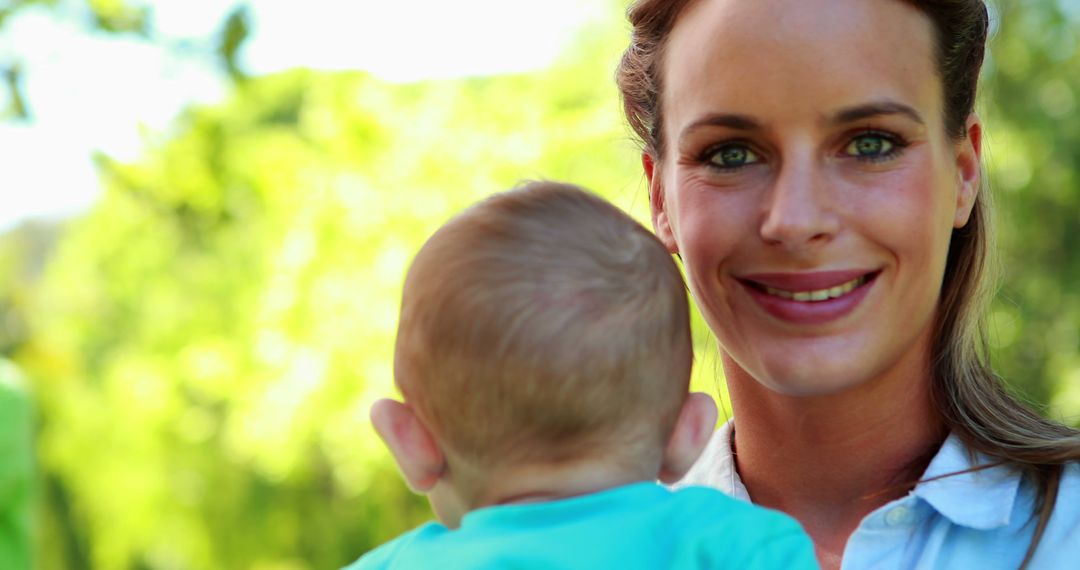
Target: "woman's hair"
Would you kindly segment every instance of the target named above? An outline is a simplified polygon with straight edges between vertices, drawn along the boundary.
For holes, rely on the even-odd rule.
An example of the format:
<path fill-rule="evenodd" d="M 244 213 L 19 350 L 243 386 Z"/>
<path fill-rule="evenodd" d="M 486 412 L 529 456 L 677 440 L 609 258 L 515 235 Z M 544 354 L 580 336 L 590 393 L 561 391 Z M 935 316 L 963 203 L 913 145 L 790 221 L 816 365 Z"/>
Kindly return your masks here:
<path fill-rule="evenodd" d="M 1034 539 L 1023 564 L 1030 560 L 1053 510 L 1063 463 L 1080 459 L 1080 432 L 1040 416 L 1007 391 L 1001 379 L 991 369 L 984 316 L 996 283 L 989 275 L 993 238 L 989 192 L 983 188 L 978 195 L 969 222 L 953 232 L 936 317 L 932 351 L 932 396 L 946 428 L 959 437 L 970 449 L 1015 466 L 1032 478 L 1039 490 L 1038 520 Z M 664 45 L 677 19 L 690 0 L 638 0 L 627 10 L 632 29 L 631 41 L 615 73 L 628 123 L 642 142 L 644 151 L 659 159 L 664 152 L 661 106 Z M 943 88 L 945 130 L 956 139 L 966 136 L 966 119 L 973 112 L 978 79 L 983 60 L 989 20 L 983 0 L 897 0 L 909 3 L 929 17 L 935 30 L 936 64 Z"/>

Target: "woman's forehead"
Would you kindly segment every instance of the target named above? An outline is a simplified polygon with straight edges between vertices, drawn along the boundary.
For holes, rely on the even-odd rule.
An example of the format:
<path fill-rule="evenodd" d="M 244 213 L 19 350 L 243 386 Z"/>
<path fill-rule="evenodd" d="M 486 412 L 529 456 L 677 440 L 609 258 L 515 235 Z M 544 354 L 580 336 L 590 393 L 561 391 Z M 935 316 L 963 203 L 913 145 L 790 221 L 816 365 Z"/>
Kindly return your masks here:
<path fill-rule="evenodd" d="M 932 22 L 913 4 L 903 0 L 697 0 L 689 3 L 676 20 L 671 39 L 688 34 L 723 34 L 724 38 L 765 44 L 791 42 L 802 44 L 848 39 L 859 36 L 865 39 L 875 39 L 874 45 L 884 44 L 905 46 L 918 42 L 923 34 L 932 35 Z"/>
<path fill-rule="evenodd" d="M 928 18 L 910 4 L 895 0 L 701 0 L 691 4 L 677 21 L 667 45 L 664 63 L 664 113 L 669 122 L 683 115 L 722 111 L 757 116 L 772 120 L 785 120 L 785 116 L 830 115 L 837 110 L 873 101 L 890 100 L 921 109 L 927 114 L 938 115 L 941 103 L 939 80 L 935 68 L 932 24 Z"/>

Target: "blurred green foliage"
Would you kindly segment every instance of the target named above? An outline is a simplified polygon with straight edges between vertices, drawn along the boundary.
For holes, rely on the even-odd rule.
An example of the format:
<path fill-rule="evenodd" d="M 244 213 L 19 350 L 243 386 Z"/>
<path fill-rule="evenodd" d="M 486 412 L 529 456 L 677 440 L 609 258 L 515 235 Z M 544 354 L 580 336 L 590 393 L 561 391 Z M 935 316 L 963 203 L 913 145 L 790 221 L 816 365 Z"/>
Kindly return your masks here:
<path fill-rule="evenodd" d="M 0 568 L 7 570 L 29 570 L 31 566 L 31 510 L 33 471 L 32 425 L 30 407 L 22 377 L 11 363 L 0 357 Z"/>
<path fill-rule="evenodd" d="M 1033 402 L 1047 407 L 1050 416 L 1074 425 L 1080 424 L 1080 202 L 1080 5 L 1073 0 L 1026 2 L 999 2 L 992 53 L 985 70 L 981 104 L 986 124 L 986 151 L 993 194 L 997 204 L 1002 285 L 990 322 L 996 369 Z"/>
<path fill-rule="evenodd" d="M 129 164 L 98 157 L 105 194 L 93 211 L 62 228 L 28 224 L 0 239 L 0 350 L 15 357 L 31 378 L 38 410 L 37 449 L 41 467 L 37 565 L 42 568 L 249 568 L 275 570 L 336 567 L 431 516 L 425 502 L 407 491 L 367 422 L 367 410 L 374 399 L 392 394 L 391 355 L 400 285 L 410 256 L 439 224 L 470 202 L 529 177 L 567 179 L 597 190 L 644 220 L 648 210 L 636 151 L 620 116 L 611 71 L 625 41 L 620 2 L 612 2 L 611 18 L 592 27 L 553 68 L 531 74 L 395 85 L 358 73 L 292 72 L 238 81 L 230 98 L 218 106 L 190 108 L 167 136 L 149 145 L 142 158 Z M 1057 416 L 1075 424 L 1080 408 L 1080 249 L 1079 13 L 1066 16 L 1061 1 L 1003 3 L 981 104 L 986 120 L 988 166 L 1000 209 L 1004 288 L 991 319 L 996 365 L 1016 388 Z M 700 388 L 719 391 L 713 342 L 698 318 L 694 325 L 700 354 L 694 381 Z"/>

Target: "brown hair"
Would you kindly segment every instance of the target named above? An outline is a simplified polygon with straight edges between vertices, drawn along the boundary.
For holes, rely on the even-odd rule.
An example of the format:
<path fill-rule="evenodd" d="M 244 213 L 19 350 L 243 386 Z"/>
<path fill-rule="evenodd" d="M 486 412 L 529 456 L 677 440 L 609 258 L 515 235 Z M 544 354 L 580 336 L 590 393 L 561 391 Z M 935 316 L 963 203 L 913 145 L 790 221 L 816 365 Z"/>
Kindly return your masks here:
<path fill-rule="evenodd" d="M 932 355 L 932 395 L 946 427 L 972 450 L 1013 465 L 1033 479 L 1039 491 L 1038 519 L 1035 536 L 1023 564 L 1030 561 L 1053 510 L 1063 463 L 1080 459 L 1080 431 L 1043 418 L 1009 393 L 990 367 L 984 314 L 993 293 L 994 280 L 989 277 L 993 235 L 989 191 L 981 189 L 967 225 L 953 231 L 936 319 Z M 662 65 L 664 45 L 677 19 L 690 0 L 638 0 L 627 10 L 632 29 L 631 41 L 619 64 L 616 79 L 629 125 L 642 142 L 644 151 L 659 159 L 663 154 L 661 102 L 663 75 Z M 931 20 L 935 31 L 935 50 L 944 103 L 944 123 L 948 135 L 957 139 L 966 136 L 966 121 L 974 109 L 978 79 L 984 56 L 989 19 L 983 0 L 902 0 L 917 8 Z"/>
<path fill-rule="evenodd" d="M 613 205 L 576 187 L 552 182 L 533 182 L 483 201 L 450 220 L 427 241 L 415 258 L 405 281 L 395 359 L 395 376 L 401 390 L 443 445 L 472 466 L 495 467 L 518 461 L 562 462 L 605 454 L 638 465 L 639 455 L 659 458 L 688 390 L 692 354 L 688 301 L 682 277 L 670 254 L 653 234 Z"/>

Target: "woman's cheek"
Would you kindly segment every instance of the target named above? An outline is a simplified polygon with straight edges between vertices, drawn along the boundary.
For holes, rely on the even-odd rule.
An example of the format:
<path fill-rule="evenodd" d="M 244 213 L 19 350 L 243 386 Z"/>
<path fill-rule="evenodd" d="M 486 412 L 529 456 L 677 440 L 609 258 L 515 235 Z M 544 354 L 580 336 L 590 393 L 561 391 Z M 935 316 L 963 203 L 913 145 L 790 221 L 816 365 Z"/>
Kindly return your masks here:
<path fill-rule="evenodd" d="M 710 316 L 727 317 L 726 300 L 729 293 L 724 288 L 723 274 L 730 261 L 739 251 L 739 244 L 744 242 L 748 234 L 752 235 L 752 215 L 737 193 L 703 187 L 684 186 L 678 210 L 678 238 L 680 253 L 692 294 L 707 320 L 712 320 Z"/>
<path fill-rule="evenodd" d="M 722 208 L 717 207 L 718 200 L 704 193 L 691 191 L 684 193 L 684 199 L 680 201 L 678 220 L 680 249 L 687 271 L 697 276 L 715 273 L 721 260 L 726 254 L 728 237 L 725 231 L 727 225 Z"/>
<path fill-rule="evenodd" d="M 926 174 L 893 180 L 884 186 L 879 203 L 870 204 L 868 208 L 877 213 L 874 223 L 879 232 L 888 232 L 889 238 L 882 240 L 908 252 L 899 256 L 902 261 L 921 266 L 924 270 L 939 269 L 937 265 L 943 264 L 952 228 L 953 208 L 955 191 L 949 186 L 947 179 L 933 176 L 930 168 Z"/>

